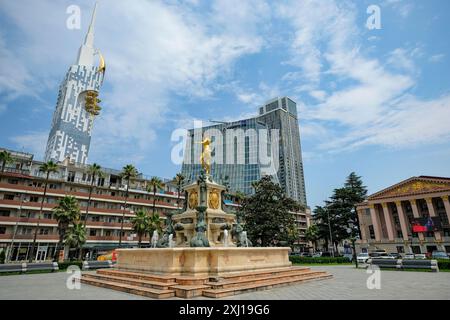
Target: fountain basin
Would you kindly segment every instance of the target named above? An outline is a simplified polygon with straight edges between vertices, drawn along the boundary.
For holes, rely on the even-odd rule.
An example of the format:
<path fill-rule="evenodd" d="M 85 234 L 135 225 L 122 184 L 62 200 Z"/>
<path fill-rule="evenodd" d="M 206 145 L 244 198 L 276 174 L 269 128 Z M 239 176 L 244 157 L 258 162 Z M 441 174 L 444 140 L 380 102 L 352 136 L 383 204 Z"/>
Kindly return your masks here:
<path fill-rule="evenodd" d="M 138 271 L 161 274 L 174 275 L 199 276 L 220 276 L 235 272 L 252 271 L 257 271 L 272 268 L 292 267 L 289 258 L 289 253 L 291 249 L 288 247 L 214 247 L 200 248 L 178 247 L 176 248 L 150 248 L 142 249 L 138 248 L 128 249 L 117 249 L 117 269 L 127 271 Z"/>

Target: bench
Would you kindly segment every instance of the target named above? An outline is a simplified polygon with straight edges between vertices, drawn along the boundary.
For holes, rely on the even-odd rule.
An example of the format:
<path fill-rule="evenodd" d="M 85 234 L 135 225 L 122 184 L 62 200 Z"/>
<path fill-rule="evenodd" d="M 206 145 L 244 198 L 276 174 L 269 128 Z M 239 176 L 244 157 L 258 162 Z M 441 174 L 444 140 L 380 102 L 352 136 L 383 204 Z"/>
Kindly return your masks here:
<path fill-rule="evenodd" d="M 437 260 L 431 260 L 399 259 L 400 260 L 392 259 L 379 259 L 373 258 L 368 260 L 368 265 L 375 265 L 381 268 L 409 269 L 429 269 L 433 271 L 439 271 L 438 264 Z"/>
<path fill-rule="evenodd" d="M 40 263 L 24 263 L 26 262 L 19 264 L 8 264 L 0 265 L 0 273 L 20 272 L 23 273 L 29 271 L 55 271 L 59 270 L 58 264 L 56 262 Z"/>
<path fill-rule="evenodd" d="M 375 265 L 381 268 L 389 268 L 400 269 L 401 267 L 401 260 L 393 259 L 379 259 L 373 258 L 368 260 L 368 264 L 373 265 Z"/>
<path fill-rule="evenodd" d="M 20 272 L 25 272 L 26 270 L 26 263 L 21 263 L 23 264 L 4 264 L 0 265 L 0 273 Z"/>
<path fill-rule="evenodd" d="M 107 260 L 103 261 L 84 261 L 83 263 L 82 270 L 92 270 L 106 268 L 110 268 L 114 267 L 114 263 L 110 260 Z"/>
<path fill-rule="evenodd" d="M 402 261 L 402 268 L 411 269 L 429 269 L 433 271 L 438 272 L 439 271 L 438 264 L 437 260 L 413 260 L 405 259 L 403 260 Z"/>

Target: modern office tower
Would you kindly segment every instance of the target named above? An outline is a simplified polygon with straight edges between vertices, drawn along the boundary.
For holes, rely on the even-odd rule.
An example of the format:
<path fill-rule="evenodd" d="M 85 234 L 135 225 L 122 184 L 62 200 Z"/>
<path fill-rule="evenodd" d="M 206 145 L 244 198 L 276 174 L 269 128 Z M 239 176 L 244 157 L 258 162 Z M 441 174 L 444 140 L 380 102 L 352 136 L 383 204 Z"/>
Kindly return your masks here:
<path fill-rule="evenodd" d="M 303 204 L 307 205 L 304 176 L 299 127 L 297 109 L 297 103 L 288 97 L 282 97 L 273 99 L 267 102 L 264 106 L 259 108 L 259 116 L 257 119 L 266 124 L 269 129 L 280 129 L 279 146 L 279 164 L 278 177 L 280 184 L 287 195 Z"/>
<path fill-rule="evenodd" d="M 199 159 L 202 145 L 198 143 L 204 134 L 210 136 L 212 140 L 213 158 L 211 169 L 211 174 L 217 182 L 228 184 L 232 192 L 240 191 L 247 195 L 253 193 L 252 183 L 259 180 L 263 175 L 268 174 L 273 176 L 274 181 L 278 182 L 289 197 L 307 206 L 304 178 L 296 103 L 288 97 L 272 99 L 259 109 L 259 115 L 253 118 L 232 122 L 213 125 L 189 130 L 182 168 L 182 173 L 193 182 L 201 170 Z M 223 137 L 217 140 L 217 136 Z"/>
<path fill-rule="evenodd" d="M 201 140 L 204 133 L 211 137 L 213 150 L 212 154 L 211 173 L 215 181 L 229 186 L 230 191 L 234 192 L 238 191 L 248 194 L 252 193 L 252 182 L 257 181 L 265 174 L 270 174 L 269 170 L 269 161 L 261 163 L 259 153 L 263 153 L 270 157 L 271 153 L 271 140 L 262 135 L 260 129 L 267 130 L 266 124 L 260 122 L 255 118 L 228 123 L 223 123 L 196 129 L 189 130 L 187 141 L 187 146 L 182 167 L 182 172 L 188 180 L 195 181 L 201 170 L 201 166 L 198 160 L 201 152 L 201 144 L 196 143 Z M 275 173 L 274 178 L 278 179 Z"/>
<path fill-rule="evenodd" d="M 70 67 L 63 81 L 60 85 L 56 108 L 53 117 L 51 129 L 47 143 L 45 155 L 45 161 L 52 160 L 57 162 L 61 162 L 68 158 L 72 162 L 86 164 L 90 145 L 92 127 L 95 116 L 99 114 L 100 109 L 97 97 L 100 88 L 103 82 L 105 69 L 104 60 L 99 51 L 94 48 L 94 27 L 96 12 L 96 6 L 95 6 L 89 28 L 84 42 L 80 47 L 76 63 Z M 100 65 L 94 67 L 94 56 L 99 55 Z"/>

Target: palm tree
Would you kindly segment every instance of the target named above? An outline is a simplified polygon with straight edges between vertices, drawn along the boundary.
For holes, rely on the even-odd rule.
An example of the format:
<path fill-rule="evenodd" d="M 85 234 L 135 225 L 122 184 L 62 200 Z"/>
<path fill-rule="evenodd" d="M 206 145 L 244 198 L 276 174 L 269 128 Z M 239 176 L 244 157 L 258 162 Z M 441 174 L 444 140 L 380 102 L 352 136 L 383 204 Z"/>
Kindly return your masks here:
<path fill-rule="evenodd" d="M 57 260 L 58 249 L 63 245 L 65 236 L 70 224 L 78 224 L 80 217 L 80 208 L 78 202 L 75 197 L 71 196 L 66 196 L 60 199 L 57 206 L 53 209 L 54 217 L 58 223 L 59 241 L 57 247 L 55 248 L 54 261 L 58 261 Z"/>
<path fill-rule="evenodd" d="M 177 187 L 177 191 L 178 195 L 177 200 L 177 207 L 179 207 L 180 197 L 181 192 L 182 188 L 183 185 L 185 180 L 185 176 L 181 173 L 177 173 L 174 179 L 176 183 Z"/>
<path fill-rule="evenodd" d="M 39 171 L 42 172 L 46 173 L 46 177 L 44 185 L 44 191 L 43 196 L 41 202 L 39 214 L 37 224 L 36 226 L 30 253 L 29 262 L 31 263 L 33 259 L 33 256 L 36 243 L 38 228 L 39 230 L 39 223 L 42 215 L 43 209 L 44 201 L 46 197 L 48 181 L 49 179 L 50 173 L 58 172 L 58 168 L 57 164 L 50 160 L 50 161 L 44 163 L 39 167 Z"/>
<path fill-rule="evenodd" d="M 146 235 L 146 234 L 150 229 L 150 222 L 151 224 L 150 218 L 147 213 L 147 212 L 141 209 L 136 212 L 136 216 L 132 218 L 133 230 L 137 233 L 138 237 L 138 247 L 141 247 L 142 237 Z"/>
<path fill-rule="evenodd" d="M 11 163 L 13 160 L 13 159 L 10 152 L 6 151 L 7 150 L 4 150 L 0 151 L 0 160 L 2 163 L 1 171 L 3 174 L 6 165 L 7 163 Z"/>
<path fill-rule="evenodd" d="M 305 232 L 305 240 L 308 241 L 312 242 L 313 246 L 314 252 L 316 251 L 316 245 L 317 241 L 319 238 L 319 231 L 317 225 L 312 225 L 308 227 Z"/>
<path fill-rule="evenodd" d="M 122 240 L 122 236 L 126 207 L 129 194 L 129 190 L 130 180 L 134 178 L 138 175 L 138 171 L 137 170 L 133 165 L 129 164 L 125 166 L 124 166 L 122 170 L 121 175 L 122 179 L 125 179 L 127 183 L 126 186 L 126 191 L 125 198 L 123 206 L 123 213 L 122 217 L 121 226 L 119 237 L 119 247 L 121 247 Z"/>
<path fill-rule="evenodd" d="M 89 192 L 88 201 L 85 213 L 84 227 L 86 228 L 86 224 L 88 219 L 88 215 L 91 199 L 92 194 L 94 186 L 95 180 L 97 177 L 99 178 L 103 177 L 103 171 L 101 170 L 101 166 L 95 163 L 94 163 L 90 166 L 89 167 L 88 172 L 91 176 L 91 182 Z"/>
<path fill-rule="evenodd" d="M 7 150 L 4 150 L 0 151 L 0 160 L 2 163 L 1 172 L 4 172 L 5 167 L 7 163 L 9 163 L 13 161 L 13 159 L 10 152 L 6 151 Z"/>
<path fill-rule="evenodd" d="M 78 259 L 81 260 L 82 258 L 82 247 L 86 242 L 87 239 L 86 230 L 83 224 L 79 223 L 74 223 L 73 226 L 68 229 L 64 236 L 64 243 L 71 248 L 76 248 L 78 251 Z"/>
<path fill-rule="evenodd" d="M 152 192 L 153 194 L 153 208 L 152 213 L 155 214 L 156 206 L 156 194 L 157 190 L 162 188 L 163 186 L 163 182 L 157 177 L 152 177 L 149 183 L 149 185 L 147 185 L 147 192 Z"/>
<path fill-rule="evenodd" d="M 163 232 L 162 231 L 162 220 L 158 213 L 152 213 L 151 217 L 150 215 L 149 217 L 149 221 L 148 232 L 151 237 L 152 234 L 154 230 L 155 232 L 155 230 L 159 233 Z"/>

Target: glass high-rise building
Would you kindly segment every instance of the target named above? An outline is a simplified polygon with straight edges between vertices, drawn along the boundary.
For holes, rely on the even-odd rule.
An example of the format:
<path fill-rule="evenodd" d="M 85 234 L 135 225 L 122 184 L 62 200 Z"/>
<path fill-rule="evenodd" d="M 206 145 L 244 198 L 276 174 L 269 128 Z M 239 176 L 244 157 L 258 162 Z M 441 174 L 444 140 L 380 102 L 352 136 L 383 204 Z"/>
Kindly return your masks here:
<path fill-rule="evenodd" d="M 182 173 L 191 181 L 195 181 L 200 172 L 201 168 L 199 160 L 201 152 L 201 140 L 203 135 L 210 136 L 212 141 L 212 152 L 211 175 L 217 182 L 227 184 L 232 192 L 239 191 L 249 195 L 254 192 L 252 183 L 259 180 L 262 176 L 267 174 L 272 175 L 273 179 L 280 184 L 287 196 L 307 206 L 297 110 L 297 104 L 287 96 L 270 100 L 259 109 L 259 115 L 253 118 L 231 122 L 217 124 L 189 130 L 182 168 Z"/>

